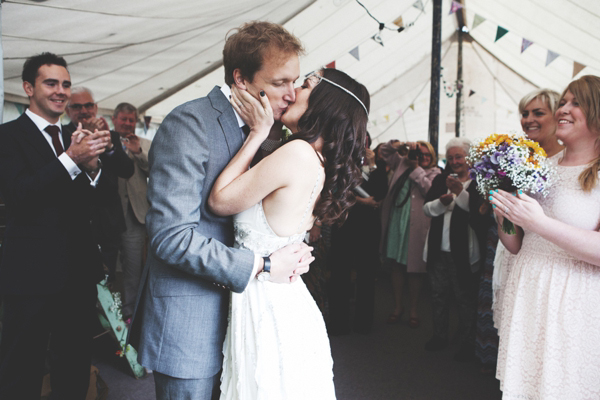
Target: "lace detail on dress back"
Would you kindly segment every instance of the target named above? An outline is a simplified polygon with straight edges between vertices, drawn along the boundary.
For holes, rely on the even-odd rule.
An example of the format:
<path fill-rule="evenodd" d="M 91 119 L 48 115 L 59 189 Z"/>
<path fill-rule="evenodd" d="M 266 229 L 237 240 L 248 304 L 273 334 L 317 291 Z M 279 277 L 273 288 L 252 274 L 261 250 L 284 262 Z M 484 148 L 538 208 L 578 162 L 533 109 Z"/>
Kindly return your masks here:
<path fill-rule="evenodd" d="M 234 216 L 234 226 L 235 246 L 241 248 L 249 249 L 261 256 L 266 256 L 287 245 L 293 243 L 301 242 L 306 235 L 306 231 L 301 231 L 314 200 L 321 178 L 321 171 L 320 169 L 311 193 L 310 199 L 306 207 L 300 223 L 295 234 L 287 237 L 277 235 L 273 230 L 267 221 L 263 206 L 261 201 L 252 207 Z"/>

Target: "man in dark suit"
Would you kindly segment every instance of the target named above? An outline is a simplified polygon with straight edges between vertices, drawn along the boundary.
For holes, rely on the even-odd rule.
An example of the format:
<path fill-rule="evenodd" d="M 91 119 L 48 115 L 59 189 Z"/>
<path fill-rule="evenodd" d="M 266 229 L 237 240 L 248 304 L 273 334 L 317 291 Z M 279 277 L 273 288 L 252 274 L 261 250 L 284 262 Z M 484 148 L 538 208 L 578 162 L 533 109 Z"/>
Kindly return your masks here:
<path fill-rule="evenodd" d="M 2 337 L 0 344 L 0 399 L 39 399 L 48 344 L 50 351 L 52 396 L 57 399 L 84 399 L 88 389 L 91 360 L 92 327 L 95 319 L 96 283 L 103 277 L 97 244 L 93 240 L 90 224 L 90 206 L 98 176 L 102 172 L 97 158 L 111 141 L 108 131 L 92 132 L 80 129 L 72 138 L 63 131 L 58 121 L 70 98 L 70 76 L 63 58 L 50 53 L 44 53 L 28 58 L 23 67 L 23 87 L 30 100 L 29 109 L 17 119 L 0 126 L 0 191 L 6 203 L 7 220 L 0 271 L 0 287 L 4 308 Z"/>
<path fill-rule="evenodd" d="M 121 202 L 118 190 L 118 178 L 128 179 L 134 174 L 134 163 L 127 155 L 123 149 L 117 132 L 111 132 L 111 142 L 107 147 L 107 151 L 99 156 L 103 167 L 92 202 L 92 227 L 95 239 L 100 246 L 103 263 L 108 270 L 110 283 L 115 277 L 117 259 L 120 243 L 120 235 L 126 228 Z M 66 133 L 73 134 L 79 124 L 85 129 L 91 132 L 98 130 L 108 130 L 108 125 L 104 119 L 97 117 L 98 106 L 94 100 L 92 92 L 86 87 L 74 87 L 71 91 L 71 97 L 66 110 L 71 122 L 64 127 Z"/>

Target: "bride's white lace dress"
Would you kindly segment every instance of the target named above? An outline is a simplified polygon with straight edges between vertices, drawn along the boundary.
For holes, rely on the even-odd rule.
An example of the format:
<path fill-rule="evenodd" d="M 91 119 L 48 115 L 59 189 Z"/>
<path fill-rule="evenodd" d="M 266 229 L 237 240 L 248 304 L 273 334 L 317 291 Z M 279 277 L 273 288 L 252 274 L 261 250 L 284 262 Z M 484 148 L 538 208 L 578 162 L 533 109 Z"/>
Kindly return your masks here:
<path fill-rule="evenodd" d="M 600 267 L 578 260 L 560 248 L 532 232 L 526 231 L 521 249 L 515 259 L 507 280 L 502 309 L 497 375 L 500 380 L 504 399 L 600 399 Z M 577 227 L 588 230 L 598 230 L 600 225 L 600 187 L 594 188 L 590 194 L 585 192 L 579 187 L 578 177 L 585 167 L 569 167 L 557 166 L 558 178 L 547 197 L 538 199 L 546 215 Z"/>
<path fill-rule="evenodd" d="M 223 348 L 224 360 L 221 381 L 221 399 L 234 400 L 257 400 L 293 400 L 335 399 L 332 368 L 333 364 L 328 337 L 321 312 L 301 279 L 291 284 L 279 284 L 253 279 L 242 294 L 232 293 L 231 297 L 229 323 Z M 303 241 L 306 231 L 286 238 L 277 236 L 267 222 L 261 202 L 234 217 L 236 246 L 249 249 L 262 256 L 266 256 L 288 244 Z"/>

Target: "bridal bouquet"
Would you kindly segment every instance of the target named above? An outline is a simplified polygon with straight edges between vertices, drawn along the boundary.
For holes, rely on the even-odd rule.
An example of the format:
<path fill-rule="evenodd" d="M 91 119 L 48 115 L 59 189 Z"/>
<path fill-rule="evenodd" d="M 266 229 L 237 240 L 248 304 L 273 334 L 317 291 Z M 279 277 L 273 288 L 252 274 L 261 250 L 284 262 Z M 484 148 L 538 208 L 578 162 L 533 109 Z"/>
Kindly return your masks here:
<path fill-rule="evenodd" d="M 511 133 L 507 134 L 493 134 L 471 146 L 467 160 L 470 166 L 470 177 L 476 180 L 478 190 L 484 198 L 488 197 L 491 190 L 501 189 L 510 192 L 521 190 L 531 193 L 542 193 L 545 197 L 548 193 L 548 188 L 552 183 L 554 171 L 547 159 L 546 153 L 537 142 L 530 140 L 522 133 Z M 502 228 L 505 233 L 515 234 L 514 223 L 505 218 Z"/>

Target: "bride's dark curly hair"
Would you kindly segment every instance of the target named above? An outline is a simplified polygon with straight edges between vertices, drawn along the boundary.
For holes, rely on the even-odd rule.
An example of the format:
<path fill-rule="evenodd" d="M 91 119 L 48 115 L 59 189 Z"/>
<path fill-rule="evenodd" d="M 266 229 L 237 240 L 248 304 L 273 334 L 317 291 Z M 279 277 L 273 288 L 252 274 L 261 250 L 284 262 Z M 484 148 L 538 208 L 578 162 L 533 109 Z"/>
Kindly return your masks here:
<path fill-rule="evenodd" d="M 361 183 L 362 177 L 360 167 L 365 153 L 366 131 L 368 116 L 361 104 L 353 97 L 338 87 L 322 80 L 311 92 L 308 102 L 308 108 L 298 123 L 298 133 L 293 135 L 292 139 L 301 139 L 313 144 L 319 137 L 323 139 L 322 155 L 326 178 L 320 197 L 314 208 L 314 215 L 322 222 L 328 224 L 336 223 L 341 224 L 346 220 L 349 209 L 356 201 L 352 190 Z M 333 69 L 322 69 L 323 77 L 336 83 L 354 93 L 363 103 L 368 110 L 370 106 L 370 96 L 366 87 L 339 70 Z"/>

